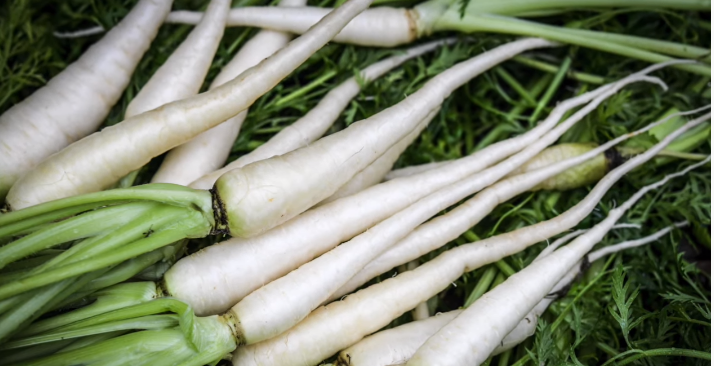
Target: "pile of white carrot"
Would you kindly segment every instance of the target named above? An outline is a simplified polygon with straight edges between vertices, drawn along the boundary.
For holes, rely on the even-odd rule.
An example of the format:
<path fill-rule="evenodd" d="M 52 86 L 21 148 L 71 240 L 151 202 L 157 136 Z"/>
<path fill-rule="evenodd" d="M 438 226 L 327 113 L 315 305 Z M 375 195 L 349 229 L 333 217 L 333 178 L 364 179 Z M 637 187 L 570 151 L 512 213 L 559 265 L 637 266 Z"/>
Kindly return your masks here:
<path fill-rule="evenodd" d="M 668 86 L 650 73 L 670 66 L 706 74 L 710 68 L 695 61 L 672 60 L 669 56 L 700 57 L 704 51 L 666 42 L 574 30 L 556 38 L 549 27 L 496 16 L 557 11 L 561 8 L 520 8 L 508 0 L 471 7 L 465 20 L 448 23 L 456 5 L 432 0 L 412 9 L 368 8 L 372 0 L 350 0 L 332 11 L 304 8 L 305 0 L 282 0 L 277 8 L 229 9 L 230 0 L 212 0 L 203 14 L 171 13 L 171 0 L 140 0 L 130 14 L 75 62 L 38 91 L 0 116 L 0 197 L 6 197 L 8 211 L 0 219 L 0 364 L 54 365 L 59 364 L 204 365 L 231 356 L 235 365 L 315 365 L 333 356 L 343 365 L 473 365 L 526 339 L 552 300 L 546 295 L 563 289 L 578 275 L 582 260 L 593 261 L 618 251 L 655 241 L 676 227 L 665 228 L 641 240 L 591 251 L 631 206 L 646 193 L 706 163 L 709 157 L 646 187 L 568 245 L 558 249 L 573 233 L 545 249 L 535 261 L 465 308 L 381 332 L 383 327 L 438 294 L 467 272 L 510 256 L 576 227 L 624 175 L 662 153 L 678 137 L 710 120 L 709 106 L 673 114 L 595 147 L 556 145 L 561 136 L 614 95 L 634 83 L 653 83 L 666 92 Z M 530 130 L 456 160 L 390 172 L 398 158 L 438 114 L 451 94 L 475 77 L 525 51 L 561 46 L 552 40 L 580 44 L 660 63 L 558 103 L 546 118 Z M 450 37 L 404 49 L 367 67 L 329 91 L 314 108 L 257 149 L 226 165 L 226 161 L 251 105 L 330 41 L 390 45 L 406 43 L 434 30 L 502 31 L 507 26 L 519 34 L 538 28 L 543 38 L 524 38 L 493 47 L 438 74 L 400 102 L 341 131 L 322 137 L 364 86 L 408 61 L 458 42 Z M 444 251 L 432 260 L 389 279 L 358 289 L 386 272 L 441 249 L 479 223 L 499 205 L 523 193 L 541 189 L 570 189 L 597 183 L 579 203 L 555 218 Z M 196 27 L 129 104 L 123 122 L 94 133 L 124 89 L 163 20 L 196 23 Z M 303 14 L 273 23 L 244 44 L 204 93 L 199 93 L 226 26 L 243 25 L 262 12 Z M 609 159 L 619 144 L 673 118 L 692 118 L 649 149 L 623 162 Z M 186 240 L 214 234 L 228 234 L 231 238 L 175 261 L 157 282 L 135 281 L 156 265 L 178 259 Z M 151 184 L 121 189 L 108 189 L 164 152 L 165 157 Z M 698 10 L 698 2 L 682 1 L 668 5 Z M 404 16 L 420 20 L 403 34 Z M 483 29 L 472 27 L 481 18 Z M 583 6 L 601 6 L 593 0 Z M 295 39 L 288 33 L 305 33 Z"/>

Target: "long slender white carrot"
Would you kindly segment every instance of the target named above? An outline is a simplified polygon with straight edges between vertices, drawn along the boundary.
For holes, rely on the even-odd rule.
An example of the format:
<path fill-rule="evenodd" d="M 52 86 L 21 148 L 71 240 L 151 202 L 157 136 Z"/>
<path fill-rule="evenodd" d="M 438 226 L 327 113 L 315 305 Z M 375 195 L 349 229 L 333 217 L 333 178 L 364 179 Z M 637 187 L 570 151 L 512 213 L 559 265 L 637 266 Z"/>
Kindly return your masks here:
<path fill-rule="evenodd" d="M 569 170 L 544 182 L 532 190 L 568 190 L 595 182 L 604 175 L 609 164 L 607 157 L 604 155 L 587 163 Z M 511 176 L 538 169 L 555 161 L 559 161 L 571 156 L 575 156 L 588 151 L 597 145 L 593 144 L 574 143 L 564 143 L 549 147 L 509 174 Z M 394 170 L 385 176 L 385 180 L 393 179 L 397 177 L 407 176 L 431 169 L 447 163 L 448 165 L 448 161 L 444 161 L 411 166 Z"/>
<path fill-rule="evenodd" d="M 168 293 L 189 303 L 198 314 L 215 314 L 225 311 L 255 289 L 283 275 L 388 217 L 428 194 L 471 175 L 533 143 L 558 122 L 567 111 L 576 106 L 584 104 L 613 87 L 614 83 L 560 103 L 543 123 L 524 135 L 494 144 L 478 152 L 423 174 L 379 184 L 359 193 L 306 212 L 294 219 L 263 234 L 249 239 L 234 238 L 205 249 L 197 254 L 182 259 L 165 274 L 164 281 Z"/>
<path fill-rule="evenodd" d="M 153 183 L 171 183 L 187 185 L 206 174 L 215 170 L 222 166 L 229 155 L 234 142 L 247 115 L 247 109 L 215 127 L 198 135 L 191 140 L 171 150 L 167 155 L 152 179 Z M 292 34 L 271 30 L 262 30 L 246 42 L 238 52 L 211 83 L 210 89 L 215 88 L 233 79 L 249 68 L 254 66 L 286 45 L 292 38 Z M 278 5 L 284 7 L 297 7 L 305 5 L 306 0 L 282 0 Z M 215 180 L 208 187 L 193 187 L 206 189 L 210 188 Z"/>
<path fill-rule="evenodd" d="M 530 245 L 552 236 L 574 225 L 587 215 L 609 188 L 626 173 L 651 158 L 675 138 L 688 129 L 708 119 L 709 114 L 688 123 L 646 152 L 632 159 L 613 170 L 601 180 L 583 201 L 563 214 L 551 220 L 487 239 L 470 245 L 462 245 L 446 252 L 426 264 L 363 290 L 347 298 L 316 310 L 302 322 L 279 336 L 262 342 L 237 349 L 234 353 L 233 364 L 250 365 L 305 365 L 314 364 L 355 343 L 365 336 L 381 328 L 397 317 L 445 288 L 464 273 L 519 251 Z M 511 327 L 515 327 L 517 321 L 523 318 L 525 314 L 521 314 Z M 525 312 L 533 308 L 533 303 Z"/>
<path fill-rule="evenodd" d="M 77 60 L 29 97 L 0 116 L 0 198 L 4 198 L 15 181 L 49 156 L 75 141 L 95 131 L 107 115 L 128 84 L 133 71 L 150 44 L 171 7 L 172 0 L 141 0 L 129 14 L 98 42 L 93 45 Z"/>
<path fill-rule="evenodd" d="M 350 20 L 370 4 L 372 0 L 350 0 L 326 17 L 304 35 L 296 39 L 269 58 L 224 85 L 193 97 L 174 102 L 133 117 L 73 144 L 40 164 L 16 183 L 8 194 L 7 201 L 13 210 L 56 199 L 104 189 L 123 176 L 147 163 L 150 159 L 186 141 L 234 116 L 248 107 L 257 98 L 275 85 L 327 42 Z"/>
<path fill-rule="evenodd" d="M 281 155 L 312 143 L 324 134 L 339 116 L 352 99 L 360 92 L 361 86 L 357 77 L 352 77 L 327 93 L 321 101 L 303 117 L 299 119 L 252 152 L 241 157 L 223 168 L 210 172 L 189 185 L 194 188 L 207 189 L 212 187 L 215 182 L 220 176 L 229 171 L 257 161 L 267 159 L 273 156 Z M 397 55 L 378 62 L 366 68 L 360 73 L 360 77 L 363 82 L 370 82 L 380 77 L 392 69 L 413 58 L 434 50 L 442 45 L 454 43 L 455 39 L 446 39 L 438 41 L 430 42 L 407 50 L 404 54 Z"/>
<path fill-rule="evenodd" d="M 445 325 L 458 316 L 464 310 L 456 310 L 440 314 L 373 334 L 348 348 L 340 352 L 337 365 L 364 366 L 387 366 L 406 363 L 423 343 Z M 538 319 L 555 299 L 551 296 L 545 296 L 518 324 L 514 329 L 505 336 L 491 355 L 497 354 L 514 347 L 529 337 L 535 332 Z M 587 257 L 589 262 L 593 262 L 609 254 L 634 247 L 652 243 L 676 228 L 686 226 L 685 221 L 663 229 L 653 234 L 643 238 L 612 245 L 591 253 Z M 582 266 L 576 265 L 549 291 L 549 294 L 558 292 L 567 287 L 581 272 Z M 578 236 L 588 230 L 578 230 Z M 619 227 L 623 225 L 615 225 L 612 229 Z"/>
<path fill-rule="evenodd" d="M 209 5 L 201 21 L 167 60 L 154 74 L 130 103 L 125 112 L 125 119 L 156 108 L 164 104 L 189 97 L 198 93 L 223 35 L 226 16 L 231 2 L 227 0 L 212 0 Z"/>
<path fill-rule="evenodd" d="M 352 291 L 371 279 L 399 265 L 418 258 L 427 253 L 440 247 L 453 240 L 476 224 L 499 203 L 542 184 L 542 182 L 588 161 L 627 138 L 641 133 L 654 126 L 666 122 L 669 118 L 665 118 L 642 129 L 615 139 L 604 145 L 589 151 L 579 156 L 555 163 L 540 169 L 506 179 L 492 186 L 444 215 L 438 217 L 419 227 L 393 247 L 370 263 L 356 275 L 342 288 L 333 294 L 332 299 L 336 299 Z M 568 120 L 549 133 L 564 132 L 568 127 Z M 528 158 L 516 160 L 517 154 L 509 159 L 513 165 L 521 163 Z M 577 112 L 574 116 L 587 112 L 586 107 Z M 539 145 L 535 144 L 527 148 L 533 150 L 537 149 Z M 697 109 L 684 114 L 691 114 L 701 110 Z M 595 107 L 592 101 L 590 110 Z M 543 178 L 544 174 L 548 176 Z"/>
<path fill-rule="evenodd" d="M 384 180 L 386 181 L 391 180 L 397 178 L 405 177 L 424 172 L 450 163 L 452 161 L 441 161 L 439 162 L 435 162 L 422 164 L 418 165 L 408 166 L 403 168 L 395 169 L 391 171 L 385 176 Z"/>
<path fill-rule="evenodd" d="M 538 171 L 529 173 L 489 186 L 554 142 L 577 122 L 598 106 L 602 100 L 615 93 L 619 88 L 612 88 L 542 137 L 535 143 L 501 163 L 482 172 L 476 176 L 449 185 L 425 197 L 352 239 L 284 276 L 258 289 L 233 306 L 229 312 L 231 317 L 239 320 L 236 331 L 241 335 L 244 342 L 250 344 L 271 338 L 289 329 L 325 301 L 362 269 L 376 257 L 409 234 L 420 224 L 468 196 L 484 188 L 488 188 L 470 200 L 467 204 L 479 208 L 470 210 L 471 227 L 498 205 L 549 178 L 592 158 L 634 134 L 627 134 L 583 155 Z M 419 234 L 420 238 L 427 237 L 433 240 L 436 235 Z"/>
<path fill-rule="evenodd" d="M 499 334 L 506 334 L 514 328 L 520 319 L 532 309 L 604 236 L 623 214 L 650 190 L 660 187 L 672 178 L 681 176 L 711 160 L 710 156 L 704 161 L 694 164 L 676 173 L 665 176 L 662 180 L 642 188 L 629 199 L 617 208 L 611 210 L 604 220 L 563 248 L 531 264 L 482 297 L 426 341 L 417 351 L 407 365 L 450 365 L 481 364 L 498 345 Z M 645 161 L 651 150 L 634 158 L 627 163 Z M 665 148 L 666 144 L 658 143 L 656 147 Z M 679 129 L 668 137 L 675 135 L 684 129 Z M 693 123 L 689 122 L 685 127 L 691 127 Z M 467 323 L 469 329 L 463 329 Z"/>

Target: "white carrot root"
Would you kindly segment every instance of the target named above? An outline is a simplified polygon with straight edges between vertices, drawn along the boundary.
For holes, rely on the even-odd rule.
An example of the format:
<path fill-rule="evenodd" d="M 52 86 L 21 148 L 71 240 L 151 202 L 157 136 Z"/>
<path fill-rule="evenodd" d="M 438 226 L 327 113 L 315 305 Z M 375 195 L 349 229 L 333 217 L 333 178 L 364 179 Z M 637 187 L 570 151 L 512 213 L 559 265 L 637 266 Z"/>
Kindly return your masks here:
<path fill-rule="evenodd" d="M 337 365 L 364 366 L 387 366 L 406 363 L 423 343 L 445 325 L 458 316 L 464 310 L 454 310 L 376 333 L 365 338 L 356 344 L 340 352 Z M 518 324 L 512 331 L 507 334 L 491 354 L 492 356 L 512 348 L 521 343 L 535 332 L 538 319 L 556 298 L 549 295 L 543 298 Z M 625 242 L 610 246 L 591 253 L 587 256 L 589 262 L 593 262 L 606 255 L 626 249 L 651 243 L 659 239 L 676 228 L 686 226 L 685 221 L 663 229 L 649 236 L 639 239 Z M 582 266 L 576 265 L 550 290 L 549 294 L 557 293 L 567 287 L 581 272 Z M 639 225 L 627 224 L 613 225 L 613 229 L 620 227 L 639 227 Z M 579 230 L 573 233 L 582 234 L 588 230 Z"/>
<path fill-rule="evenodd" d="M 431 112 L 417 128 L 401 140 L 366 168 L 357 174 L 337 191 L 319 204 L 322 205 L 354 194 L 381 182 L 386 174 L 390 171 L 394 163 L 408 146 L 419 136 L 422 131 L 440 110 L 440 107 Z"/>
<path fill-rule="evenodd" d="M 226 15 L 230 7 L 230 0 L 212 0 L 209 5 L 201 21 L 167 60 L 154 74 L 130 103 L 125 112 L 125 119 L 159 107 L 164 104 L 189 97 L 197 94 L 204 80 L 224 32 Z"/>
<path fill-rule="evenodd" d="M 105 189 L 125 175 L 147 163 L 152 158 L 186 141 L 234 116 L 245 109 L 331 39 L 354 16 L 369 6 L 372 0 L 350 0 L 321 20 L 319 24 L 258 65 L 246 71 L 232 81 L 205 93 L 175 102 L 131 118 L 75 143 L 40 164 L 17 182 L 8 194 L 7 200 L 12 209 L 19 209 L 56 199 Z M 72 122 L 77 119 L 73 112 Z"/>
<path fill-rule="evenodd" d="M 606 175 L 583 201 L 563 214 L 551 220 L 509 233 L 490 238 L 474 244 L 457 247 L 412 271 L 406 272 L 349 296 L 344 300 L 319 308 L 297 325 L 279 336 L 262 342 L 237 349 L 234 353 L 233 363 L 244 365 L 307 365 L 314 364 L 351 345 L 387 324 L 393 319 L 447 287 L 464 273 L 514 253 L 577 224 L 593 208 L 608 189 L 627 172 L 651 158 L 681 133 L 711 117 L 706 115 L 690 122 L 645 153 L 630 160 Z M 534 307 L 535 302 L 522 313 L 510 327 L 509 331 Z M 545 291 L 553 287 L 553 282 Z"/>
<path fill-rule="evenodd" d="M 152 178 L 152 183 L 172 183 L 184 185 L 188 185 L 206 174 L 216 170 L 224 164 L 229 155 L 235 140 L 247 115 L 247 109 L 217 126 L 200 134 L 189 141 L 173 149 L 167 154 L 158 170 Z M 228 64 L 224 67 L 211 84 L 210 89 L 217 87 L 233 79 L 246 70 L 256 65 L 282 48 L 292 39 L 292 34 L 270 30 L 261 30 L 252 38 L 246 42 Z M 304 6 L 307 0 L 282 0 L 278 6 Z M 208 186 L 195 188 L 209 189 L 220 175 L 220 173 Z"/>
<path fill-rule="evenodd" d="M 506 179 L 488 188 L 444 215 L 438 217 L 422 225 L 366 266 L 346 284 L 331 296 L 332 301 L 352 291 L 373 278 L 399 265 L 418 258 L 450 242 L 475 225 L 489 212 L 499 204 L 540 184 L 544 181 L 586 162 L 630 137 L 643 132 L 668 120 L 663 119 L 635 132 L 622 136 L 579 156 L 555 163 L 543 168 Z M 482 176 L 498 169 L 509 171 L 522 164 L 548 144 L 554 141 L 574 123 L 596 107 L 603 98 L 609 96 L 606 94 L 599 97 L 546 135 L 539 141 L 520 153 L 513 156 L 501 164 L 482 172 Z M 508 174 L 501 171 L 498 177 Z M 695 113 L 700 110 L 696 110 L 684 113 Z M 612 89 L 608 94 L 613 93 L 617 90 Z M 620 86 L 627 82 L 627 77 Z"/>
<path fill-rule="evenodd" d="M 402 8 L 376 7 L 367 10 L 353 20 L 334 38 L 335 42 L 367 46 L 392 47 L 412 42 L 417 39 L 417 15 L 411 10 Z M 243 7 L 231 9 L 228 17 L 227 26 L 257 27 L 296 34 L 302 34 L 329 12 L 330 8 L 306 7 L 291 9 L 280 9 L 269 7 Z M 200 18 L 201 12 L 181 11 L 175 11 L 168 16 L 166 22 L 173 23 L 196 24 Z"/>
<path fill-rule="evenodd" d="M 127 16 L 99 41 L 93 45 L 77 60 L 26 99 L 8 110 L 0 118 L 0 198 L 4 198 L 15 181 L 39 164 L 47 157 L 75 141 L 95 131 L 100 125 L 129 83 L 133 71 L 150 44 L 171 8 L 172 0 L 143 0 L 138 3 Z"/>
<path fill-rule="evenodd" d="M 207 189 L 211 188 L 220 176 L 234 169 L 242 167 L 251 163 L 289 152 L 308 145 L 323 135 L 340 115 L 350 102 L 362 89 L 357 77 L 352 77 L 327 93 L 323 99 L 309 112 L 252 152 L 241 157 L 222 168 L 206 174 L 189 185 L 194 188 Z M 446 39 L 428 43 L 408 49 L 404 54 L 395 56 L 378 62 L 364 69 L 360 74 L 362 81 L 368 83 L 380 77 L 392 69 L 413 58 L 434 50 L 442 45 L 454 43 L 455 39 Z"/>
<path fill-rule="evenodd" d="M 422 164 L 418 165 L 408 166 L 403 168 L 395 169 L 386 174 L 384 180 L 386 181 L 391 180 L 397 178 L 405 177 L 417 174 L 433 169 L 443 166 L 443 165 L 451 163 L 451 161 L 441 161 L 439 162 L 435 162 Z"/>
<path fill-rule="evenodd" d="M 681 176 L 709 161 L 710 157 L 703 161 L 692 165 L 676 173 L 665 176 L 662 180 L 642 188 L 629 199 L 617 208 L 611 210 L 603 221 L 565 247 L 533 263 L 521 271 L 512 276 L 499 286 L 487 293 L 430 338 L 417 351 L 407 365 L 449 365 L 480 364 L 498 346 L 500 334 L 506 334 L 513 329 L 524 315 L 531 311 L 548 293 L 607 233 L 622 215 L 650 190 L 660 187 L 672 178 Z M 622 166 L 640 164 L 653 156 L 675 137 L 702 121 L 702 117 L 686 124 L 649 150 L 627 162 Z"/>
<path fill-rule="evenodd" d="M 524 135 L 494 144 L 476 153 L 420 175 L 392 181 L 375 186 L 357 194 L 306 212 L 296 218 L 261 235 L 248 239 L 234 238 L 205 249 L 197 254 L 182 259 L 167 272 L 164 279 L 167 291 L 172 295 L 189 303 L 198 314 L 215 314 L 225 311 L 255 289 L 283 275 L 397 212 L 422 197 L 479 171 L 534 142 L 560 120 L 569 109 L 587 102 L 609 90 L 614 85 L 607 85 L 596 90 L 566 101 L 557 106 L 546 121 Z"/>
<path fill-rule="evenodd" d="M 488 187 L 466 203 L 468 215 L 459 212 L 455 217 L 468 217 L 470 228 L 501 203 L 564 171 L 589 160 L 628 138 L 644 132 L 665 120 L 660 121 L 638 131 L 622 136 L 584 154 L 550 166 L 493 184 L 512 170 L 528 160 L 557 139 L 619 88 L 612 88 L 546 134 L 538 141 L 505 161 L 480 173 L 475 177 L 457 182 L 432 193 L 352 239 L 284 276 L 260 288 L 244 298 L 230 310 L 231 317 L 240 320 L 236 328 L 245 343 L 251 344 L 274 337 L 292 327 L 329 298 L 340 298 L 344 293 L 334 293 L 339 289 L 376 257 L 407 236 L 442 245 L 447 242 L 439 232 L 454 233 L 456 237 L 462 232 L 449 232 L 449 228 L 460 227 L 450 222 L 445 225 L 443 220 L 426 231 L 413 229 L 441 211 L 457 203 L 465 197 Z M 392 263 L 388 268 L 407 262 L 403 260 L 398 263 Z M 647 76 L 639 76 L 625 81 L 638 80 Z M 410 242 L 406 247 L 414 248 Z M 623 87 L 628 82 L 620 82 Z"/>
<path fill-rule="evenodd" d="M 333 194 L 357 173 L 365 168 L 411 131 L 455 89 L 477 74 L 526 50 L 552 46 L 550 42 L 540 39 L 529 38 L 516 41 L 497 47 L 471 59 L 460 63 L 441 73 L 440 78 L 431 80 L 403 101 L 369 118 L 350 125 L 347 129 L 323 138 L 308 146 L 277 157 L 257 162 L 224 174 L 215 184 L 215 190 L 227 208 L 225 218 L 233 236 L 253 236 L 292 218 Z"/>

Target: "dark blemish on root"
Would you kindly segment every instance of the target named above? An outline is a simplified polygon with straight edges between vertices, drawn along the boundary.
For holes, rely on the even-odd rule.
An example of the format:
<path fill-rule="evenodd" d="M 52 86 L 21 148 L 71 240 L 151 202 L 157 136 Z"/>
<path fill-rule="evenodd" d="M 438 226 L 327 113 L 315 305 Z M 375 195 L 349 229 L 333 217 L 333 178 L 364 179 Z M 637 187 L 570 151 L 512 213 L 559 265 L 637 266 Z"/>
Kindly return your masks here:
<path fill-rule="evenodd" d="M 223 201 L 220 197 L 216 188 L 214 187 L 208 190 L 210 191 L 212 198 L 212 205 L 215 223 L 215 225 L 211 233 L 213 235 L 220 235 L 229 234 L 228 225 L 228 220 L 226 212 L 225 205 Z"/>
<path fill-rule="evenodd" d="M 616 148 L 610 148 L 604 152 L 605 157 L 607 162 L 607 167 L 608 171 L 612 170 L 618 167 L 625 162 L 625 159 L 619 152 Z"/>

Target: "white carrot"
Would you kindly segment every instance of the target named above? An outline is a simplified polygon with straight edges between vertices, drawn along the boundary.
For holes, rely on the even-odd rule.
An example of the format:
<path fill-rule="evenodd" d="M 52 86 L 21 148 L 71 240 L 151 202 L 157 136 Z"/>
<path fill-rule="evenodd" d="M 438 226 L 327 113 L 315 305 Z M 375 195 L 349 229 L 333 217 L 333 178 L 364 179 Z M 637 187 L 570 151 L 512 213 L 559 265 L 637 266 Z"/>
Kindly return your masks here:
<path fill-rule="evenodd" d="M 583 155 L 538 171 L 512 178 L 488 187 L 556 140 L 576 123 L 599 105 L 601 101 L 616 92 L 619 88 L 612 88 L 522 151 L 503 162 L 476 175 L 445 187 L 425 197 L 359 235 L 286 275 L 258 289 L 233 306 L 229 312 L 231 317 L 239 320 L 236 330 L 246 344 L 250 344 L 274 337 L 292 327 L 329 298 L 343 295 L 334 293 L 376 257 L 409 234 L 420 224 L 468 196 L 484 188 L 488 188 L 470 200 L 467 204 L 478 209 L 470 211 L 471 227 L 498 205 L 547 179 L 583 162 L 605 151 L 625 139 L 647 130 L 643 129 L 634 133 L 625 135 Z M 418 237 L 434 239 L 439 236 L 420 233 Z"/>
<path fill-rule="evenodd" d="M 704 48 L 634 36 L 552 26 L 510 17 L 536 12 L 572 10 L 580 7 L 627 6 L 629 2 L 642 4 L 642 0 L 622 1 L 615 3 L 608 1 L 568 1 L 566 7 L 548 1 L 512 2 L 491 1 L 472 3 L 464 9 L 458 1 L 431 0 L 420 3 L 412 9 L 403 8 L 377 7 L 369 9 L 352 21 L 335 37 L 335 41 L 366 46 L 392 47 L 410 42 L 438 31 L 487 32 L 541 37 L 564 43 L 573 44 L 655 63 L 671 60 L 667 55 L 694 59 L 708 56 L 709 50 Z M 242 7 L 232 9 L 228 21 L 229 26 L 253 26 L 301 34 L 326 14 L 330 9 L 311 7 L 288 9 L 279 9 L 271 7 Z M 658 8 L 686 8 L 709 11 L 709 4 L 695 0 L 676 0 L 658 4 Z M 170 13 L 167 22 L 195 24 L 201 13 L 183 11 Z M 680 68 L 708 76 L 711 72 L 708 65 L 679 65 Z"/>
<path fill-rule="evenodd" d="M 672 178 L 681 176 L 711 160 L 709 156 L 705 161 L 694 164 L 676 173 L 665 176 L 662 180 L 644 187 L 617 208 L 611 210 L 604 220 L 563 248 L 533 263 L 494 289 L 487 293 L 426 341 L 417 351 L 407 365 L 448 365 L 481 364 L 498 345 L 499 334 L 506 334 L 513 329 L 524 315 L 531 311 L 548 293 L 607 233 L 622 215 L 650 190 L 660 187 Z M 646 160 L 650 151 L 638 156 L 622 165 Z M 671 137 L 687 127 L 692 127 L 694 120 L 670 135 L 666 140 L 672 141 Z M 666 144 L 658 143 L 655 148 L 665 148 Z M 462 328 L 469 323 L 469 329 Z"/>
<path fill-rule="evenodd" d="M 588 161 L 627 138 L 643 132 L 669 120 L 665 118 L 644 128 L 613 140 L 606 144 L 578 156 L 555 163 L 540 169 L 506 179 L 490 187 L 444 215 L 438 217 L 419 227 L 386 252 L 367 265 L 342 288 L 333 294 L 331 299 L 336 299 L 352 291 L 371 279 L 399 265 L 418 258 L 450 242 L 475 225 L 498 204 L 518 194 L 522 193 L 542 184 L 542 182 Z M 573 122 L 569 119 L 548 134 L 556 135 L 549 141 L 554 141 L 560 134 L 567 130 L 569 124 Z M 527 157 L 516 160 L 517 154 L 509 159 L 514 166 L 528 159 Z M 576 113 L 573 117 L 582 117 L 587 111 L 587 106 Z M 539 151 L 537 143 L 527 149 Z M 684 113 L 689 114 L 701 111 L 701 108 Z M 592 101 L 590 110 L 595 107 Z"/>
<path fill-rule="evenodd" d="M 386 174 L 390 171 L 394 163 L 408 146 L 419 136 L 422 131 L 440 110 L 440 106 L 431 112 L 417 128 L 389 149 L 385 153 L 366 168 L 357 174 L 331 196 L 321 202 L 320 205 L 322 205 L 354 194 L 381 182 Z"/>
<path fill-rule="evenodd" d="M 206 174 L 215 170 L 222 166 L 227 158 L 247 114 L 247 109 L 215 127 L 198 135 L 191 140 L 173 149 L 167 154 L 158 170 L 152 178 L 152 183 L 171 183 L 187 185 Z M 261 30 L 254 37 L 247 41 L 232 59 L 222 70 L 209 86 L 213 89 L 233 79 L 249 68 L 254 66 L 286 45 L 292 38 L 292 34 L 271 30 Z M 278 6 L 291 7 L 304 6 L 307 0 L 282 0 Z M 193 187 L 206 189 L 210 188 L 220 175 L 220 173 L 208 187 Z"/>
<path fill-rule="evenodd" d="M 395 169 L 386 174 L 384 180 L 386 181 L 398 178 L 405 177 L 424 172 L 433 169 L 437 168 L 450 163 L 450 161 L 441 161 L 437 162 L 427 163 L 424 164 L 409 166 L 403 168 Z"/>
<path fill-rule="evenodd" d="M 533 143 L 561 119 L 565 111 L 589 101 L 613 87 L 614 83 L 559 104 L 545 122 L 526 134 L 494 144 L 480 151 L 442 167 L 417 176 L 395 180 L 378 185 L 356 194 L 306 212 L 294 219 L 263 234 L 249 239 L 234 238 L 205 249 L 197 254 L 182 259 L 166 273 L 164 280 L 167 292 L 189 303 L 198 314 L 213 314 L 225 311 L 255 289 L 281 276 L 369 228 L 428 194 L 471 175 Z"/>
<path fill-rule="evenodd" d="M 164 104 L 189 97 L 197 94 L 204 80 L 223 34 L 227 11 L 231 5 L 229 0 L 212 0 L 209 5 L 201 21 L 167 60 L 152 76 L 130 103 L 125 112 L 125 119 L 159 107 Z"/>
<path fill-rule="evenodd" d="M 338 360 L 337 365 L 364 366 L 387 366 L 406 363 L 423 343 L 445 325 L 458 316 L 463 310 L 459 309 L 412 322 L 371 335 L 341 352 Z M 516 346 L 532 335 L 536 329 L 538 319 L 556 298 L 549 295 L 543 298 L 518 324 L 512 331 L 507 334 L 491 354 L 493 356 Z M 686 226 L 685 221 L 663 229 L 647 237 L 610 246 L 591 253 L 587 256 L 588 262 L 592 263 L 606 255 L 637 246 L 648 244 L 657 240 L 677 227 Z M 581 272 L 582 266 L 576 265 L 548 292 L 551 294 L 559 292 L 568 286 Z M 582 234 L 588 230 L 579 230 L 577 234 Z"/>
<path fill-rule="evenodd" d="M 607 190 L 624 174 L 651 158 L 675 138 L 688 129 L 708 119 L 708 115 L 688 123 L 645 153 L 634 158 L 615 169 L 602 179 L 585 199 L 562 215 L 548 221 L 472 244 L 459 246 L 442 254 L 435 259 L 417 268 L 367 288 L 342 300 L 318 309 L 297 325 L 279 336 L 262 342 L 237 349 L 234 353 L 233 364 L 248 365 L 307 365 L 314 364 L 355 343 L 365 336 L 381 328 L 400 315 L 447 287 L 464 273 L 514 253 L 577 224 L 597 203 Z M 512 324 L 511 328 L 536 304 L 533 304 Z M 554 282 L 547 289 L 553 288 Z"/>
<path fill-rule="evenodd" d="M 284 154 L 299 148 L 304 147 L 321 137 L 341 114 L 344 109 L 361 90 L 361 84 L 357 77 L 351 77 L 329 92 L 325 96 L 312 110 L 276 135 L 267 142 L 250 153 L 243 156 L 224 167 L 204 175 L 189 185 L 194 188 L 207 189 L 211 188 L 218 178 L 225 173 L 257 161 Z M 391 57 L 369 66 L 360 73 L 360 78 L 364 84 L 373 81 L 392 69 L 413 58 L 434 50 L 442 45 L 455 43 L 453 38 L 428 43 L 409 49 L 403 54 Z"/>
<path fill-rule="evenodd" d="M 18 209 L 61 198 L 105 189 L 123 176 L 147 163 L 150 159 L 186 141 L 234 116 L 248 107 L 257 98 L 275 85 L 327 42 L 354 16 L 369 6 L 372 0 L 351 0 L 330 14 L 303 36 L 296 39 L 269 58 L 224 85 L 193 97 L 174 102 L 133 117 L 73 144 L 40 164 L 16 183 L 8 194 L 7 200 L 12 209 Z"/>
<path fill-rule="evenodd" d="M 49 156 L 75 141 L 93 132 L 98 128 L 129 82 L 132 73 L 150 44 L 171 7 L 172 0 L 141 0 L 130 13 L 105 36 L 91 47 L 77 60 L 25 100 L 9 109 L 0 118 L 0 198 L 4 198 L 15 181 Z"/>

